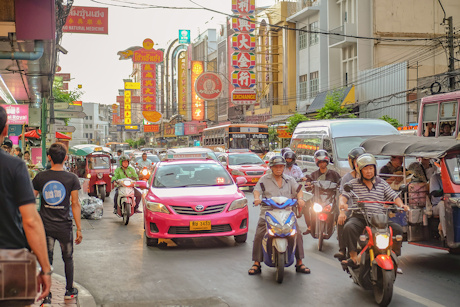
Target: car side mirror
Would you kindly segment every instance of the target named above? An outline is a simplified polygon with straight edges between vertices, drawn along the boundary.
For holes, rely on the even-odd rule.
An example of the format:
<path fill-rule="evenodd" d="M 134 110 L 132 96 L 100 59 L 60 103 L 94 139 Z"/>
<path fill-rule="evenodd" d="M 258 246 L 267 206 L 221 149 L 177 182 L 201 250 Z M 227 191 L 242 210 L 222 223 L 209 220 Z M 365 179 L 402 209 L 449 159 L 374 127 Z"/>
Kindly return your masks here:
<path fill-rule="evenodd" d="M 237 177 L 236 180 L 237 186 L 241 186 L 247 183 L 247 181 L 245 177 Z"/>
<path fill-rule="evenodd" d="M 224 166 L 228 165 L 226 164 L 228 163 L 223 161 L 220 163 Z"/>
<path fill-rule="evenodd" d="M 351 192 L 353 189 L 353 188 L 352 184 L 348 183 L 347 182 L 344 186 L 344 190 L 347 192 Z"/>
<path fill-rule="evenodd" d="M 141 189 L 147 189 L 147 182 L 143 180 L 139 181 L 136 181 L 136 182 L 135 186 Z"/>

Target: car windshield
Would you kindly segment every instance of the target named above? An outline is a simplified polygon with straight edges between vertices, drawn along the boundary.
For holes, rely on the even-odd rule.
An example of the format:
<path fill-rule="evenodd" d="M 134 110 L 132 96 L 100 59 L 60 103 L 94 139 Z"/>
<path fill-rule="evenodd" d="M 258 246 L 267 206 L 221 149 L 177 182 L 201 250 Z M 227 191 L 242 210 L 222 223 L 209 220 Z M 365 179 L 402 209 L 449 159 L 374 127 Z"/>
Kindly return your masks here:
<path fill-rule="evenodd" d="M 147 157 L 148 161 L 149 159 L 150 161 L 155 163 L 160 161 L 159 157 L 155 155 L 148 154 Z M 139 156 L 135 158 L 135 162 L 138 163 L 142 161 L 142 156 Z"/>
<path fill-rule="evenodd" d="M 253 153 L 249 153 L 247 154 L 239 154 L 229 155 L 229 165 L 245 165 L 258 164 L 256 165 L 264 164 L 264 162 L 260 157 Z"/>
<path fill-rule="evenodd" d="M 233 182 L 225 168 L 223 168 L 221 164 L 197 163 L 186 163 L 188 164 L 177 165 L 179 164 L 171 165 L 160 165 L 155 173 L 155 177 L 153 183 L 153 187 L 160 188 L 194 187 L 229 185 L 233 184 Z"/>
<path fill-rule="evenodd" d="M 108 169 L 110 166 L 110 161 L 109 157 L 105 156 L 92 156 L 88 158 L 88 168 L 91 169 Z"/>
<path fill-rule="evenodd" d="M 375 137 L 375 135 L 373 136 L 361 136 L 345 137 L 335 138 L 335 147 L 337 151 L 337 158 L 340 160 L 347 160 L 348 158 L 348 154 L 350 151 L 352 149 L 360 146 L 361 143 L 371 137 Z M 375 156 L 377 160 L 378 159 L 382 159 L 385 157 L 379 156 Z"/>

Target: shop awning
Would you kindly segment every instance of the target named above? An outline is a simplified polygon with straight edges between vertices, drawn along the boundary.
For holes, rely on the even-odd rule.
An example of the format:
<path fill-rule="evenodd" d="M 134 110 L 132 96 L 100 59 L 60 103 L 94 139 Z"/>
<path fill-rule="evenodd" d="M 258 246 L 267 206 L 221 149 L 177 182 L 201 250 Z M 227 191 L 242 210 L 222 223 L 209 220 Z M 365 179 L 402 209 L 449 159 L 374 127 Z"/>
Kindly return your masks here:
<path fill-rule="evenodd" d="M 284 115 L 278 115 L 271 118 L 267 120 L 266 119 L 266 123 L 273 124 L 273 123 L 286 122 L 288 118 L 294 115 L 295 114 L 288 114 Z"/>
<path fill-rule="evenodd" d="M 57 131 L 55 135 L 57 139 L 69 140 L 73 139 L 71 137 L 62 133 L 58 132 Z"/>
<path fill-rule="evenodd" d="M 312 103 L 308 108 L 306 112 L 307 113 L 314 113 L 316 112 L 325 106 L 326 102 L 326 97 L 328 93 L 332 93 L 334 91 L 325 91 L 320 93 L 315 97 L 315 98 Z M 353 104 L 356 102 L 355 93 L 355 88 L 354 86 L 350 86 L 343 89 L 342 101 L 341 105 L 344 106 L 349 104 Z"/>

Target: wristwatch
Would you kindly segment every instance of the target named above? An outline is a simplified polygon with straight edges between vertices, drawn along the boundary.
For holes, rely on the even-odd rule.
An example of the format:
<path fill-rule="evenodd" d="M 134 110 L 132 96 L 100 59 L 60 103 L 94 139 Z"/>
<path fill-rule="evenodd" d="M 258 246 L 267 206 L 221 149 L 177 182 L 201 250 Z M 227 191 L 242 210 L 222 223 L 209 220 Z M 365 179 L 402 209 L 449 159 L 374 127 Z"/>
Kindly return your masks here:
<path fill-rule="evenodd" d="M 51 266 L 50 265 L 50 270 L 48 272 L 44 272 L 40 267 L 40 275 L 52 275 L 54 271 L 53 267 Z"/>

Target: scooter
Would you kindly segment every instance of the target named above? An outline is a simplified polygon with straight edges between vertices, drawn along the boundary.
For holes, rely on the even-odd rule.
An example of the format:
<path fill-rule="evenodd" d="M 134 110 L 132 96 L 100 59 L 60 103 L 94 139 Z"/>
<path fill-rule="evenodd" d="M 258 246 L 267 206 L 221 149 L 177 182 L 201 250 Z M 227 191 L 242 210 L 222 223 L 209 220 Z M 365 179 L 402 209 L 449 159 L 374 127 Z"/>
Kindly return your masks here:
<path fill-rule="evenodd" d="M 296 217 L 293 211 L 297 203 L 297 199 L 292 199 L 281 197 L 262 198 L 262 205 L 270 208 L 265 214 L 266 228 L 266 232 L 262 241 L 262 245 L 264 262 L 267 266 L 276 268 L 275 278 L 278 283 L 282 283 L 284 276 L 284 268 L 292 265 L 295 261 L 296 239 L 297 232 L 296 223 Z M 261 184 L 262 191 L 265 191 L 263 184 Z"/>
<path fill-rule="evenodd" d="M 119 179 L 116 181 L 119 186 L 118 190 L 117 209 L 117 215 L 123 218 L 124 225 L 127 225 L 129 223 L 129 219 L 134 213 L 134 209 L 136 204 L 134 191 L 135 181 L 129 178 L 125 178 L 123 179 Z"/>
<path fill-rule="evenodd" d="M 311 231 L 310 233 L 313 238 L 318 239 L 318 250 L 322 252 L 323 240 L 328 239 L 332 236 L 335 230 L 335 222 L 337 213 L 336 206 L 336 199 L 338 184 L 333 182 L 324 180 L 325 181 L 312 181 L 313 201 L 313 205 L 311 206 L 309 211 L 311 223 Z"/>
<path fill-rule="evenodd" d="M 375 300 L 379 306 L 386 306 L 391 302 L 393 291 L 393 286 L 397 275 L 398 261 L 397 256 L 393 250 L 393 240 L 400 241 L 404 238 L 400 235 L 393 236 L 392 228 L 388 224 L 389 218 L 388 214 L 390 211 L 401 210 L 392 202 L 370 201 L 361 201 L 357 201 L 358 208 L 349 208 L 349 210 L 360 212 L 365 218 L 367 225 L 359 241 L 360 250 L 359 254 L 361 258 L 360 265 L 356 268 L 352 268 L 345 264 L 341 263 L 343 270 L 348 273 L 355 283 L 367 290 L 373 290 Z M 385 214 L 380 214 L 368 215 L 365 207 L 365 203 L 378 203 L 386 205 Z M 344 190 L 353 193 L 351 185 L 345 184 Z"/>
<path fill-rule="evenodd" d="M 143 168 L 139 170 L 138 168 L 137 172 L 138 171 L 139 180 L 141 180 L 148 181 L 148 180 L 150 177 L 151 172 L 150 171 L 147 167 L 143 167 Z"/>

